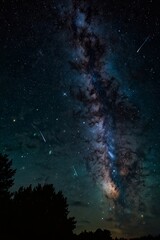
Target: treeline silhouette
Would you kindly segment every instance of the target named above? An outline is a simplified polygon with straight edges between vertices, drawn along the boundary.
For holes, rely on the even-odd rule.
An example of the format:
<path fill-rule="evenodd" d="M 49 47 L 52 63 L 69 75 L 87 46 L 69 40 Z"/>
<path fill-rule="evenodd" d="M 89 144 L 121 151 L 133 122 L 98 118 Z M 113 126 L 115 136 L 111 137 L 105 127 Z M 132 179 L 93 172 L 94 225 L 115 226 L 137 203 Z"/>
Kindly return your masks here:
<path fill-rule="evenodd" d="M 55 189 L 52 184 L 38 185 L 34 187 L 30 186 L 26 187 L 21 187 L 16 191 L 12 193 L 10 190 L 14 183 L 14 178 L 16 170 L 12 168 L 12 160 L 9 159 L 7 155 L 0 154 L 0 239 L 54 239 L 87 240 L 112 240 L 111 233 L 109 230 L 98 229 L 94 232 L 88 232 L 86 231 L 82 232 L 78 235 L 74 234 L 73 231 L 76 227 L 76 222 L 74 217 L 69 217 L 69 212 L 68 208 L 67 199 L 63 196 L 62 192 L 55 192 Z M 159 235 L 156 237 L 148 236 L 139 238 L 140 239 L 160 239 Z"/>

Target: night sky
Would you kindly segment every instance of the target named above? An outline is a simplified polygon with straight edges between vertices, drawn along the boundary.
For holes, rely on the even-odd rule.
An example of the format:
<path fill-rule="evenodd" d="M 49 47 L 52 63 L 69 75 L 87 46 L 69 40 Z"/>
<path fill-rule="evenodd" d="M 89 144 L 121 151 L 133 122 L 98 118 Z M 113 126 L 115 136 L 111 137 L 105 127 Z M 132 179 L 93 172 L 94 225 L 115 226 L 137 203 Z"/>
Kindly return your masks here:
<path fill-rule="evenodd" d="M 57 191 L 61 190 L 68 200 L 70 213 L 77 219 L 77 233 L 83 230 L 95 230 L 100 227 L 111 230 L 113 236 L 131 237 L 146 234 L 158 234 L 160 223 L 160 160 L 160 123 L 160 69 L 160 25 L 158 1 L 154 0 L 120 0 L 77 0 L 53 1 L 9 0 L 0 2 L 0 111 L 0 152 L 9 156 L 13 161 L 13 166 L 17 169 L 14 189 L 24 186 L 49 183 L 53 183 Z"/>

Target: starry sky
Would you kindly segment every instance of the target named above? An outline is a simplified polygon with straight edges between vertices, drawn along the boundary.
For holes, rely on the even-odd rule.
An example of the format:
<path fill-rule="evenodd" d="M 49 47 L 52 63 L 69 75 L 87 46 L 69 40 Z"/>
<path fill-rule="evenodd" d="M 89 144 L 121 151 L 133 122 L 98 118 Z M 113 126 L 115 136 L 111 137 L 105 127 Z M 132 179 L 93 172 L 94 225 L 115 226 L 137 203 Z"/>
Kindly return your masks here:
<path fill-rule="evenodd" d="M 76 233 L 85 230 L 94 230 L 100 227 L 110 229 L 113 236 L 132 237 L 150 233 L 159 234 L 160 214 L 159 204 L 160 198 L 160 153 L 159 149 L 160 141 L 160 108 L 159 104 L 160 76 L 159 70 L 160 50 L 159 44 L 160 38 L 160 22 L 158 8 L 158 1 L 154 0 L 125 0 L 121 1 L 115 0 L 78 0 L 52 1 L 10 0 L 1 2 L 0 13 L 0 102 L 0 152 L 9 156 L 13 161 L 13 166 L 17 169 L 14 189 L 24 186 L 49 183 L 53 183 L 57 191 L 61 190 L 68 199 L 70 214 L 76 217 L 77 223 Z"/>

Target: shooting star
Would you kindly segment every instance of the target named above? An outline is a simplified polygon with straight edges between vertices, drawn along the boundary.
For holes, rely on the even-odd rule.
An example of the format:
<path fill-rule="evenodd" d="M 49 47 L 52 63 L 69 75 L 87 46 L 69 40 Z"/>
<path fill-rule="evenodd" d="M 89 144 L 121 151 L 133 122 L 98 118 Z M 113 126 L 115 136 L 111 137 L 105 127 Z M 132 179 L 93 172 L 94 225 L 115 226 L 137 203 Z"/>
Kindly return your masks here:
<path fill-rule="evenodd" d="M 146 38 L 139 48 L 138 47 L 137 54 L 148 40 L 149 40 L 150 36 L 147 36 Z"/>
<path fill-rule="evenodd" d="M 46 140 L 42 132 L 39 130 L 39 132 L 44 142 L 46 143 Z"/>
<path fill-rule="evenodd" d="M 78 177 L 78 174 L 74 166 L 72 166 L 74 171 L 74 176 Z"/>
<path fill-rule="evenodd" d="M 42 138 L 45 143 L 47 142 L 46 139 L 43 134 L 38 128 L 38 127 L 33 124 L 31 124 L 33 128 L 37 131 L 38 131 Z"/>

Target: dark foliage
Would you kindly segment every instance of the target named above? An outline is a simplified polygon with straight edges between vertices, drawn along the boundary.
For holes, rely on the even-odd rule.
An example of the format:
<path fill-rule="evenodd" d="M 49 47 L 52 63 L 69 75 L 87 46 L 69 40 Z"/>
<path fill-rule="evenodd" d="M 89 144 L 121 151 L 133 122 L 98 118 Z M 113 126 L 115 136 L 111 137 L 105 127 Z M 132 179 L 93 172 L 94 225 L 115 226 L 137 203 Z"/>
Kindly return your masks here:
<path fill-rule="evenodd" d="M 12 186 L 14 182 L 14 178 L 15 170 L 12 169 L 12 161 L 8 159 L 7 155 L 0 155 L 0 239 L 5 239 L 10 237 L 20 239 L 29 239 L 35 237 L 41 237 L 54 239 L 55 236 L 59 236 L 58 239 L 65 238 L 72 238 L 74 228 L 76 222 L 74 217 L 68 217 L 69 212 L 68 209 L 67 199 L 63 196 L 62 192 L 56 193 L 54 188 L 52 184 L 43 186 L 39 185 L 33 188 L 31 185 L 27 188 L 22 187 L 16 192 L 12 195 L 9 190 Z"/>
<path fill-rule="evenodd" d="M 112 240 L 111 233 L 109 230 L 104 230 L 98 229 L 94 232 L 89 232 L 85 231 L 79 234 L 79 236 L 77 236 L 77 239 L 80 240 Z"/>
<path fill-rule="evenodd" d="M 8 156 L 0 154 L 0 234 L 2 233 L 6 233 L 8 230 L 8 222 L 10 221 L 11 205 L 11 198 L 12 194 L 11 194 L 10 190 L 14 183 L 14 177 L 16 170 L 12 169 L 12 160 L 9 160 Z"/>
<path fill-rule="evenodd" d="M 68 217 L 69 212 L 68 209 L 67 199 L 63 196 L 62 192 L 56 193 L 53 185 L 45 185 L 43 186 L 39 185 L 34 188 L 30 186 L 26 188 L 21 187 L 15 194 L 12 203 L 13 207 L 12 208 L 12 231 L 15 236 L 18 234 L 21 238 L 25 234 L 29 235 L 29 237 L 33 235 L 36 236 L 44 236 L 53 237 L 58 234 L 61 237 L 71 237 L 73 231 L 75 227 L 75 222 L 74 218 Z"/>
<path fill-rule="evenodd" d="M 14 182 L 14 177 L 16 170 L 13 170 L 12 167 L 12 160 L 9 160 L 7 155 L 4 155 L 0 154 L 0 201 L 2 201 L 4 199 L 9 198 L 11 197 L 10 188 L 13 186 Z"/>

